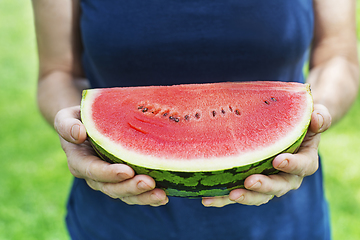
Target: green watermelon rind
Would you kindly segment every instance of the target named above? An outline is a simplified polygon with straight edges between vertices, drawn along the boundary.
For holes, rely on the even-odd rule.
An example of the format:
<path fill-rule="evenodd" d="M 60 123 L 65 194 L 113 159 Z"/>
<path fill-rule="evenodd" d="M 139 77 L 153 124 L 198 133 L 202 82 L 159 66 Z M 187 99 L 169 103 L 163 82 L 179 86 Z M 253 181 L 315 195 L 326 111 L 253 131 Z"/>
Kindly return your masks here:
<path fill-rule="evenodd" d="M 278 173 L 279 171 L 274 168 L 272 164 L 273 159 L 278 155 L 282 153 L 295 153 L 300 146 L 306 134 L 306 130 L 298 139 L 298 140 L 286 149 L 281 152 L 266 159 L 247 165 L 216 171 L 188 172 L 173 171 L 154 169 L 134 165 L 118 158 L 109 153 L 89 137 L 89 139 L 98 155 L 105 161 L 112 163 L 120 163 L 129 165 L 134 170 L 136 174 L 143 174 L 151 176 L 155 181 L 157 187 L 163 189 L 168 196 L 185 197 L 191 198 L 208 197 L 228 195 L 230 191 L 239 188 L 244 188 L 244 182 L 247 177 L 254 174 L 260 174 L 269 175 Z"/>

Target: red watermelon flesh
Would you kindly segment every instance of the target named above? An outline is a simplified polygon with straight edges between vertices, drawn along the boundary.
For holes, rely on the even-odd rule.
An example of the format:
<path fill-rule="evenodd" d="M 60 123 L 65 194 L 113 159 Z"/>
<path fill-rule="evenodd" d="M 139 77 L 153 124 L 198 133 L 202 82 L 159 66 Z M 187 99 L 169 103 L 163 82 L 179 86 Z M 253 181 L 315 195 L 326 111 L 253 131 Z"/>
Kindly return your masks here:
<path fill-rule="evenodd" d="M 82 119 L 92 140 L 107 152 L 128 163 L 147 168 L 176 171 L 213 171 L 247 165 L 267 158 L 283 151 L 303 136 L 308 126 L 312 110 L 312 100 L 308 84 L 275 82 L 249 82 L 241 83 L 192 84 L 188 85 L 140 87 L 98 89 L 84 91 L 82 106 Z"/>

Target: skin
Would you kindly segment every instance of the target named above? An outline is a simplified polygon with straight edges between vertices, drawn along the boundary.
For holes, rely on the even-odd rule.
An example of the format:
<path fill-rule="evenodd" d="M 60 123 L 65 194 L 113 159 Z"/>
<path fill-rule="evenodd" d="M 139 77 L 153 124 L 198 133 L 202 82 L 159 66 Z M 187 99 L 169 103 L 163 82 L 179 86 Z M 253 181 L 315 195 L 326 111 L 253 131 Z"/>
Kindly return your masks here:
<path fill-rule="evenodd" d="M 155 182 L 151 177 L 144 175 L 135 175 L 133 170 L 125 164 L 109 164 L 98 158 L 88 143 L 85 129 L 80 120 L 80 110 L 81 90 L 87 87 L 80 61 L 81 43 L 79 32 L 79 11 L 78 0 L 32 0 L 33 5 L 37 35 L 40 66 L 39 71 L 38 94 L 38 105 L 44 117 L 58 132 L 62 147 L 66 154 L 70 172 L 76 177 L 85 179 L 89 186 L 106 194 L 113 198 L 117 198 L 131 205 L 135 204 L 157 206 L 168 204 L 168 198 L 163 190 L 155 188 Z M 247 178 L 245 182 L 245 189 L 237 189 L 232 191 L 229 196 L 207 198 L 203 198 L 202 202 L 204 206 L 220 207 L 230 204 L 238 203 L 248 205 L 260 205 L 266 203 L 275 196 L 279 197 L 294 189 L 299 188 L 304 177 L 313 174 L 318 168 L 318 147 L 321 133 L 330 128 L 331 122 L 335 123 L 342 118 L 356 98 L 358 86 L 359 69 L 358 68 L 355 17 L 355 0 L 314 0 L 315 24 L 315 33 L 310 56 L 310 73 L 307 81 L 310 83 L 315 104 L 310 126 L 304 141 L 296 154 L 281 154 L 274 159 L 273 166 L 283 172 L 275 175 L 267 176 L 257 174 Z"/>

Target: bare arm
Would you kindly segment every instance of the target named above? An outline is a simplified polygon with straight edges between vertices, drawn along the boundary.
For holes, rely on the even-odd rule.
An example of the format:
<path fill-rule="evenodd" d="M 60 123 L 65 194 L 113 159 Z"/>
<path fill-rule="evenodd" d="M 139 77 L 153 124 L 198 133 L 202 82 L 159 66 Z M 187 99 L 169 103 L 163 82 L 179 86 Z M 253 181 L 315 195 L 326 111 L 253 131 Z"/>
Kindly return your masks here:
<path fill-rule="evenodd" d="M 38 90 L 38 105 L 44 117 L 58 131 L 62 147 L 66 154 L 70 171 L 76 177 L 85 179 L 90 188 L 101 191 L 111 197 L 120 199 L 129 204 L 136 204 L 156 206 L 166 204 L 168 200 L 164 191 L 156 188 L 154 180 L 148 176 L 142 175 L 134 175 L 134 171 L 128 166 L 123 164 L 110 164 L 98 158 L 86 140 L 87 136 L 85 129 L 80 120 L 80 111 L 81 91 L 86 85 L 86 80 L 82 80 L 83 76 L 80 60 L 81 46 L 79 26 L 79 0 L 32 0 L 33 5 L 40 63 Z"/>
<path fill-rule="evenodd" d="M 322 104 L 327 107 L 332 117 L 333 123 L 339 121 L 349 109 L 356 98 L 359 85 L 359 71 L 357 51 L 356 22 L 356 0 L 350 0 L 338 1 L 336 0 L 314 0 L 315 18 L 315 27 L 314 38 L 310 61 L 310 72 L 308 81 L 311 85 L 313 95 L 315 103 Z"/>
<path fill-rule="evenodd" d="M 72 106 L 79 105 L 81 94 L 77 84 L 83 76 L 80 61 L 80 43 L 78 27 L 79 11 L 78 1 L 66 0 L 59 1 L 49 0 L 32 0 L 38 45 L 39 61 L 38 103 L 42 113 L 48 122 L 53 125 L 55 116 L 58 111 L 64 108 Z"/>
<path fill-rule="evenodd" d="M 315 104 L 310 127 L 306 137 L 297 154 L 280 154 L 273 160 L 273 166 L 282 172 L 278 174 L 267 176 L 257 174 L 247 178 L 244 184 L 246 189 L 237 189 L 232 191 L 228 197 L 210 198 L 204 198 L 203 205 L 219 207 L 237 202 L 242 204 L 257 205 L 263 204 L 270 200 L 274 195 L 279 197 L 300 186 L 304 177 L 312 174 L 318 169 L 318 147 L 320 139 L 320 133 L 330 127 L 331 121 L 337 122 L 345 115 L 356 98 L 358 87 L 359 70 L 358 66 L 356 33 L 355 24 L 355 0 L 346 0 L 342 1 L 332 0 L 314 0 L 315 30 L 310 62 L 310 71 L 308 79 L 311 86 Z"/>

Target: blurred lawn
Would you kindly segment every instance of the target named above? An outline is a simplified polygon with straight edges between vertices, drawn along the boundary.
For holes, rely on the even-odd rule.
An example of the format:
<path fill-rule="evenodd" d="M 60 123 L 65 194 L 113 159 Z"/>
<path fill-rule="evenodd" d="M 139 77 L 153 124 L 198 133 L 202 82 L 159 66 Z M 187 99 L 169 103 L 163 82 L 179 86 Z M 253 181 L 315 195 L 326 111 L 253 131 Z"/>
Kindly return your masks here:
<path fill-rule="evenodd" d="M 61 150 L 57 135 L 41 117 L 36 106 L 36 88 L 37 68 L 36 49 L 31 6 L 31 1 L 13 0 L 0 0 L 0 124 L 0 151 L 1 155 L 0 182 L 0 240 L 11 240 L 68 239 L 64 224 L 65 208 L 66 200 L 72 179 L 68 171 L 65 157 Z"/>
<path fill-rule="evenodd" d="M 0 97 L 0 151 L 2 158 L 2 164 L 0 170 L 0 240 L 8 240 L 69 239 L 64 225 L 65 205 L 72 178 L 67 169 L 67 164 L 56 134 L 45 122 L 41 117 L 36 106 L 36 82 L 37 68 L 36 49 L 32 15 L 30 1 L 8 0 L 0 0 Z M 333 235 L 335 240 L 357 240 L 360 236 L 360 160 L 360 138 L 360 97 L 342 122 L 335 126 L 323 135 L 320 149 L 322 155 L 325 175 L 325 188 L 330 204 L 333 228 Z M 360 9 L 358 5 L 358 12 L 360 17 Z"/>

